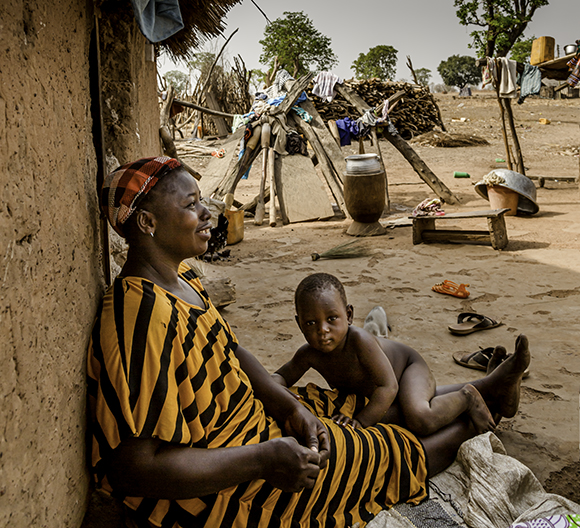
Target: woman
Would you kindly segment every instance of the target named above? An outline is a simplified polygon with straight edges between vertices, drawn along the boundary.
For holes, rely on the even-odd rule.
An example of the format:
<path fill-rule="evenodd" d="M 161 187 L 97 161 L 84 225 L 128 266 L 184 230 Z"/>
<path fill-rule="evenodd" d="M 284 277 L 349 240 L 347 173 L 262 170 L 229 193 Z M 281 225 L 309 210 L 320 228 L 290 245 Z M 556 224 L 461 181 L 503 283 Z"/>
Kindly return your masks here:
<path fill-rule="evenodd" d="M 220 317 L 194 273 L 181 263 L 184 259 L 202 254 L 208 246 L 210 212 L 201 204 L 198 184 L 173 158 L 145 158 L 119 168 L 106 178 L 101 197 L 102 208 L 113 228 L 129 242 L 126 266 L 105 295 L 91 337 L 88 366 L 89 392 L 93 421 L 93 462 L 96 478 L 102 487 L 123 499 L 143 526 L 309 526 L 315 519 L 319 526 L 346 526 L 370 520 L 378 511 L 403 500 L 417 504 L 427 496 L 427 456 L 431 475 L 450 464 L 461 442 L 475 434 L 472 426 L 462 420 L 422 441 L 398 426 L 384 425 L 357 431 L 335 425 L 328 417 L 339 411 L 346 415 L 363 402 L 309 386 L 300 401 L 284 387 L 277 385 L 254 357 L 240 345 L 228 324 Z M 522 360 L 503 370 L 502 385 L 516 387 Z"/>

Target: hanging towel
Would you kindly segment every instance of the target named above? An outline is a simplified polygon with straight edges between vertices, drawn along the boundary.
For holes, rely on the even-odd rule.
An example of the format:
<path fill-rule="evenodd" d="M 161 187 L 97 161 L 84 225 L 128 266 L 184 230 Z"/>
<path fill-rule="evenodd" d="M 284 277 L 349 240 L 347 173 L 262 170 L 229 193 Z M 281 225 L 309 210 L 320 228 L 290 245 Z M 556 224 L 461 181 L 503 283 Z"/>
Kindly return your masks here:
<path fill-rule="evenodd" d="M 343 83 L 343 79 L 330 72 L 319 72 L 313 81 L 314 85 L 312 93 L 327 102 L 331 102 L 336 94 L 334 87 L 336 83 L 341 84 Z"/>
<path fill-rule="evenodd" d="M 178 0 L 131 0 L 133 6 L 135 18 L 142 33 L 150 42 L 159 42 L 165 40 L 184 28 Z"/>
<path fill-rule="evenodd" d="M 505 98 L 513 98 L 517 97 L 516 79 L 517 75 L 517 65 L 516 61 L 510 60 L 504 57 L 499 58 L 501 70 L 500 97 Z"/>
<path fill-rule="evenodd" d="M 541 73 L 539 67 L 528 64 L 525 64 L 523 73 L 521 74 L 520 81 L 520 96 L 518 100 L 518 104 L 522 104 L 527 96 L 539 94 L 541 87 Z"/>

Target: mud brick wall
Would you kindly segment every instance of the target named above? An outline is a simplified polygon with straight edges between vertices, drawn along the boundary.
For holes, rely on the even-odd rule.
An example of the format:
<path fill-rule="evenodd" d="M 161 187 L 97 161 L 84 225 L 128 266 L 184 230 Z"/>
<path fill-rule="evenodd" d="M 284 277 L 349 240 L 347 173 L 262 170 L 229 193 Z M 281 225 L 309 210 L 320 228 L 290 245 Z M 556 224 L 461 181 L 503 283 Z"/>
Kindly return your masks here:
<path fill-rule="evenodd" d="M 88 501 L 89 478 L 86 461 L 86 395 L 85 382 L 86 348 L 96 309 L 105 287 L 101 263 L 100 229 L 96 185 L 97 163 L 91 111 L 91 70 L 88 58 L 94 21 L 92 3 L 85 0 L 14 0 L 0 4 L 0 293 L 0 526 L 21 527 L 79 527 Z M 145 63 L 145 40 L 132 29 L 116 39 L 128 38 L 121 46 L 131 76 L 124 81 L 132 83 L 129 95 L 109 93 L 109 108 L 115 109 L 122 95 L 125 113 L 118 117 L 123 133 L 112 137 L 119 141 L 113 154 L 124 159 L 159 153 L 158 147 L 154 62 Z M 107 70 L 111 76 L 116 70 L 113 63 Z"/>

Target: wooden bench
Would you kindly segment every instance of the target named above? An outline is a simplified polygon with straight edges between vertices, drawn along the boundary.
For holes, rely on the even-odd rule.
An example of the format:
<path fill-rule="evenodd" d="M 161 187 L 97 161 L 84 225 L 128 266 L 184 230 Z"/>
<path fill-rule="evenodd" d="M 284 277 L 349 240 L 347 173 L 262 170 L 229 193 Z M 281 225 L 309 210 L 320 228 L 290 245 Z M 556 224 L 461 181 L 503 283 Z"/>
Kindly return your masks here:
<path fill-rule="evenodd" d="M 440 216 L 411 217 L 413 221 L 413 244 L 417 244 L 429 242 L 471 242 L 483 244 L 490 244 L 496 250 L 504 249 L 508 243 L 508 236 L 504 216 L 509 208 L 481 211 L 475 211 L 463 213 L 453 213 Z M 475 218 L 487 218 L 488 230 L 436 229 L 436 224 L 450 220 L 472 219 Z"/>

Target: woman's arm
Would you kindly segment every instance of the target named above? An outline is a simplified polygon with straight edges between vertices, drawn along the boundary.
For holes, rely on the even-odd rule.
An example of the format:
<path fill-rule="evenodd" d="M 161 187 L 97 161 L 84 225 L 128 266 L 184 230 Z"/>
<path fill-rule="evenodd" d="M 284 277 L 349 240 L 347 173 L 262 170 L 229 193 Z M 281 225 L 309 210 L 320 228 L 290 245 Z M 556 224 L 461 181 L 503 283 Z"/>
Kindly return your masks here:
<path fill-rule="evenodd" d="M 321 463 L 323 468 L 329 455 L 329 445 L 328 434 L 324 425 L 295 398 L 285 387 L 274 381 L 270 375 L 253 355 L 242 347 L 238 345 L 235 353 L 240 363 L 241 367 L 248 376 L 252 385 L 256 397 L 261 400 L 267 413 L 284 426 L 286 433 L 295 436 L 301 444 L 320 453 L 322 458 Z"/>
<path fill-rule="evenodd" d="M 368 427 L 376 424 L 383 418 L 397 396 L 398 390 L 398 382 L 392 366 L 374 336 L 363 330 L 357 328 L 353 345 L 357 351 L 358 358 L 364 370 L 368 375 L 369 385 L 376 387 L 370 396 L 367 405 L 354 418 L 363 427 Z"/>
<path fill-rule="evenodd" d="M 156 439 L 130 438 L 123 441 L 113 452 L 106 466 L 107 479 L 116 493 L 128 496 L 178 500 L 207 495 L 250 480 L 264 479 L 272 485 L 285 491 L 296 492 L 312 487 L 320 470 L 320 454 L 299 445 L 294 438 L 287 437 L 247 446 L 211 449 L 193 448 L 184 445 L 172 444 Z"/>

